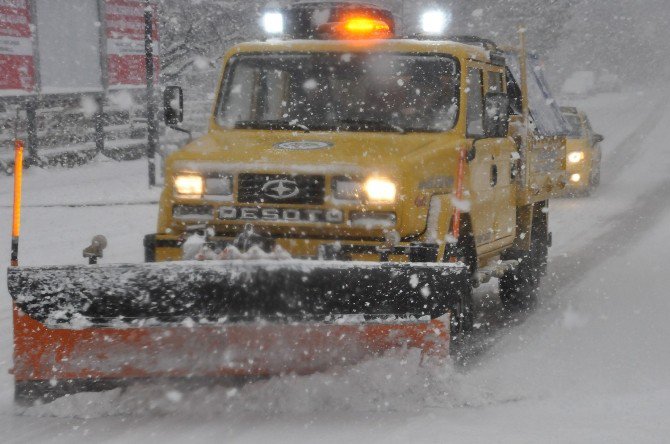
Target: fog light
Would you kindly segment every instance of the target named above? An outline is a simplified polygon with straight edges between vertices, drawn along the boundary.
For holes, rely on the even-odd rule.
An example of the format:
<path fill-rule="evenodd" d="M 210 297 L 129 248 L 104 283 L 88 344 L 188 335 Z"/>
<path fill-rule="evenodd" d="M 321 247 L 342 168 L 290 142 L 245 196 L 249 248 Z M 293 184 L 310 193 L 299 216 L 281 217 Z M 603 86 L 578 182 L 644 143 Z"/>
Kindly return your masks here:
<path fill-rule="evenodd" d="M 226 196 L 232 196 L 233 192 L 233 183 L 232 176 L 228 175 L 221 175 L 223 176 L 209 177 L 205 181 L 205 195 Z"/>
<path fill-rule="evenodd" d="M 282 12 L 266 12 L 262 17 L 262 26 L 265 32 L 270 35 L 280 35 L 284 33 L 284 18 Z"/>
<path fill-rule="evenodd" d="M 367 229 L 386 228 L 390 228 L 396 226 L 396 217 L 395 213 L 364 212 L 352 212 L 350 215 L 350 220 L 353 227 L 362 227 Z"/>
<path fill-rule="evenodd" d="M 423 33 L 429 35 L 442 35 L 448 27 L 452 18 L 451 13 L 447 11 L 437 10 L 427 11 L 421 16 L 421 28 Z"/>
<path fill-rule="evenodd" d="M 337 177 L 333 179 L 333 194 L 335 199 L 344 200 L 359 200 L 362 191 L 362 187 L 361 183 L 355 180 L 345 177 Z"/>
<path fill-rule="evenodd" d="M 182 221 L 207 221 L 213 219 L 213 207 L 206 205 L 175 205 L 173 208 L 173 218 Z"/>
<path fill-rule="evenodd" d="M 574 183 L 576 183 L 580 181 L 581 179 L 581 175 L 579 174 L 572 174 L 570 178 L 570 181 Z"/>

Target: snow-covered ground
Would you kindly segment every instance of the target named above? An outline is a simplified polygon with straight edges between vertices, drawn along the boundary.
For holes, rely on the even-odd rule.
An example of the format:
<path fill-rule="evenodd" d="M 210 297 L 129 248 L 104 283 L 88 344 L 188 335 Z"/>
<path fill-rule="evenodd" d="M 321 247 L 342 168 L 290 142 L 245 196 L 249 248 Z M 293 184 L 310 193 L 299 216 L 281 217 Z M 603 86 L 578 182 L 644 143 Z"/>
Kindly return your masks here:
<path fill-rule="evenodd" d="M 11 324 L 9 295 L 0 299 L 0 428 L 5 431 L 2 442 L 134 442 L 149 439 L 159 442 L 366 442 L 370 443 L 445 442 L 562 442 L 670 442 L 670 350 L 666 339 L 670 337 L 667 260 L 670 243 L 670 158 L 665 136 L 670 125 L 670 95 L 656 92 L 599 96 L 579 103 L 590 115 L 595 128 L 605 135 L 602 187 L 590 198 L 554 200 L 551 213 L 554 242 L 542 306 L 530 315 L 503 317 L 491 286 L 478 292 L 480 330 L 471 343 L 472 355 L 467 366 L 448 365 L 439 369 L 421 368 L 412 357 L 402 360 L 391 356 L 313 376 L 276 378 L 238 388 L 181 388 L 146 385 L 121 393 L 83 394 L 19 412 L 12 405 L 12 379 L 6 372 L 11 366 Z M 83 263 L 80 252 L 94 234 L 103 233 L 110 239 L 106 261 L 142 261 L 142 235 L 154 231 L 158 191 L 146 188 L 145 161 L 120 163 L 101 161 L 73 170 L 31 170 L 26 173 L 24 221 L 20 254 L 23 264 Z M 0 237 L 0 250 L 9 253 L 11 179 L 0 177 L 0 227 L 6 221 Z"/>

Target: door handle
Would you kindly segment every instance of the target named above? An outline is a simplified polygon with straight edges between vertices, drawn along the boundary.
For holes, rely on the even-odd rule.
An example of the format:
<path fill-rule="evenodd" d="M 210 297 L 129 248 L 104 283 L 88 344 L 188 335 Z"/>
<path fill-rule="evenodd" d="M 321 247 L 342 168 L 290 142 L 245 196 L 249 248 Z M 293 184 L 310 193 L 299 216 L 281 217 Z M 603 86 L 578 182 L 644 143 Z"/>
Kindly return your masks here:
<path fill-rule="evenodd" d="M 497 185 L 498 181 L 498 168 L 496 164 L 495 164 L 491 166 L 491 177 L 490 175 L 491 181 L 491 187 L 495 187 Z"/>

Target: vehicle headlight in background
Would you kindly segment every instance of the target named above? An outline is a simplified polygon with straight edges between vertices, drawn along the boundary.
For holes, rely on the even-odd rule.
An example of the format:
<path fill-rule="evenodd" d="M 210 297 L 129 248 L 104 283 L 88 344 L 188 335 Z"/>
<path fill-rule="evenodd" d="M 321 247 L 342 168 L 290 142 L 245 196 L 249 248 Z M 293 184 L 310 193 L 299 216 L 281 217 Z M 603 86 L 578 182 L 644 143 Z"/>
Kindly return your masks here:
<path fill-rule="evenodd" d="M 368 178 L 363 187 L 369 201 L 373 203 L 391 203 L 395 202 L 396 196 L 396 184 L 389 180 L 382 178 Z"/>
<path fill-rule="evenodd" d="M 174 184 L 176 193 L 180 195 L 191 196 L 202 196 L 204 192 L 204 180 L 201 176 L 192 174 L 181 174 L 176 176 L 175 175 Z"/>
<path fill-rule="evenodd" d="M 583 151 L 576 151 L 568 154 L 568 161 L 571 163 L 577 163 L 583 160 L 585 156 Z"/>
<path fill-rule="evenodd" d="M 362 185 L 359 181 L 346 177 L 335 177 L 332 186 L 334 199 L 345 200 L 360 200 L 362 192 Z"/>
<path fill-rule="evenodd" d="M 221 176 L 209 177 L 205 179 L 205 190 L 204 194 L 208 195 L 221 196 L 231 196 L 233 193 L 233 179 L 231 175 L 219 175 Z"/>

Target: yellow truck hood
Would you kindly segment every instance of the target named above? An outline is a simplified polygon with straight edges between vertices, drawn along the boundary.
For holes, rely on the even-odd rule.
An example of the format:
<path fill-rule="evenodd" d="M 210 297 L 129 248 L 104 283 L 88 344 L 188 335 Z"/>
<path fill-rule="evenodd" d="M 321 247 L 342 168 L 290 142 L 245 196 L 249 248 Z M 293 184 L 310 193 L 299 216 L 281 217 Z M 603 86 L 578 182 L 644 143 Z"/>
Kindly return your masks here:
<path fill-rule="evenodd" d="M 189 144 L 171 156 L 168 169 L 177 170 L 200 169 L 205 166 L 212 168 L 223 167 L 227 170 L 271 170 L 277 172 L 290 172 L 298 170 L 308 169 L 314 173 L 370 171 L 386 172 L 421 166 L 415 153 L 420 150 L 432 151 L 438 139 L 444 144 L 444 136 L 430 133 L 350 132 L 316 132 L 306 133 L 286 131 L 231 130 L 229 131 L 213 131 Z M 403 161 L 411 157 L 413 162 Z"/>

